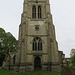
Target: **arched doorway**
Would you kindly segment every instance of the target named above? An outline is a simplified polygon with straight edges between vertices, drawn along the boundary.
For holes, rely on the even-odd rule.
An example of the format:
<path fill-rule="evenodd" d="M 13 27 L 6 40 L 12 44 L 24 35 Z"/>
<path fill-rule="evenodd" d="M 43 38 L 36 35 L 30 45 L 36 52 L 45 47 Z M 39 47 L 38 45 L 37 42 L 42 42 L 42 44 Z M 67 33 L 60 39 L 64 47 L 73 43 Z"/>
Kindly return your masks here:
<path fill-rule="evenodd" d="M 34 62 L 34 70 L 40 70 L 41 68 L 41 61 L 40 57 L 35 57 Z"/>

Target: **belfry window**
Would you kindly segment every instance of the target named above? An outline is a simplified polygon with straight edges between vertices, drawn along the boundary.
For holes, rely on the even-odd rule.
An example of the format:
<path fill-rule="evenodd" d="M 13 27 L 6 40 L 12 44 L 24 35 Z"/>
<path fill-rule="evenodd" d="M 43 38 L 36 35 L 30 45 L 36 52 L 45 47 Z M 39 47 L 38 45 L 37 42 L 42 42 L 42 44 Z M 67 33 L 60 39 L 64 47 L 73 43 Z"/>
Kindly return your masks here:
<path fill-rule="evenodd" d="M 38 6 L 38 18 L 42 18 L 41 7 L 42 6 Z"/>
<path fill-rule="evenodd" d="M 32 18 L 36 18 L 36 7 L 35 4 L 32 8 Z"/>
<path fill-rule="evenodd" d="M 42 51 L 42 42 L 41 38 L 37 37 L 33 39 L 33 51 Z"/>

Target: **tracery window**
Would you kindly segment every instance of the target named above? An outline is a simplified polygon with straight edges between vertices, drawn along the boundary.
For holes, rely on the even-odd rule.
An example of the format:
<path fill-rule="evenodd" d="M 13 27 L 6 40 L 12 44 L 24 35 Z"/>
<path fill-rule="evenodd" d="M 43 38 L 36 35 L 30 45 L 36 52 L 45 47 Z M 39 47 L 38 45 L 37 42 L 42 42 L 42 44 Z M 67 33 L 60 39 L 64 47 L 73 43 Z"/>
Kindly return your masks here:
<path fill-rule="evenodd" d="M 42 18 L 41 7 L 42 6 L 38 6 L 38 18 Z"/>
<path fill-rule="evenodd" d="M 36 7 L 35 4 L 32 8 L 32 18 L 36 18 Z"/>
<path fill-rule="evenodd" d="M 33 39 L 33 51 L 42 51 L 42 42 L 41 38 L 37 37 Z"/>

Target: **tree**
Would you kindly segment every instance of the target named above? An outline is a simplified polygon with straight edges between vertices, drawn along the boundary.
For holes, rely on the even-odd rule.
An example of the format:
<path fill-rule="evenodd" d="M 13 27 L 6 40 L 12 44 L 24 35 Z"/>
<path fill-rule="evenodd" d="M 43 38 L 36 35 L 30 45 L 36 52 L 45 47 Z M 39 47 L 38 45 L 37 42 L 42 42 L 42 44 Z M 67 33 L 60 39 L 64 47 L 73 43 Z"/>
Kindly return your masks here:
<path fill-rule="evenodd" d="M 10 32 L 6 33 L 4 29 L 0 28 L 0 66 L 1 66 L 4 59 L 7 53 L 8 55 L 9 51 L 12 52 L 14 52 L 16 50 L 16 46 L 17 40 L 16 39 Z"/>
<path fill-rule="evenodd" d="M 71 52 L 71 62 L 74 63 L 75 61 L 75 49 L 72 49 Z"/>
<path fill-rule="evenodd" d="M 71 52 L 71 57 L 70 60 L 71 58 L 72 70 L 72 74 L 75 75 L 75 49 L 72 49 Z"/>

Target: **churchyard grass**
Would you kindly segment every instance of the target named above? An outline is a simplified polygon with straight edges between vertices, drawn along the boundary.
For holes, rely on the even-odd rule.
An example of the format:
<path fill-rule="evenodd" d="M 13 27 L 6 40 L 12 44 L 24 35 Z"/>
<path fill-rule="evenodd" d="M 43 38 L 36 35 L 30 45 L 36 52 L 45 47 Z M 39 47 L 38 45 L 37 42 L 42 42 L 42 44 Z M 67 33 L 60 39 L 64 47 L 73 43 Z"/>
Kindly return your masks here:
<path fill-rule="evenodd" d="M 46 71 L 36 71 L 28 72 L 20 73 L 7 70 L 0 69 L 0 75 L 62 75 L 58 72 L 54 72 Z"/>

